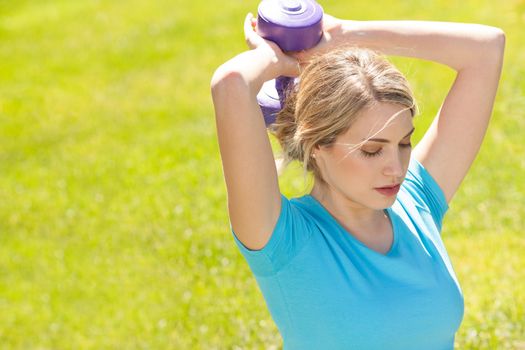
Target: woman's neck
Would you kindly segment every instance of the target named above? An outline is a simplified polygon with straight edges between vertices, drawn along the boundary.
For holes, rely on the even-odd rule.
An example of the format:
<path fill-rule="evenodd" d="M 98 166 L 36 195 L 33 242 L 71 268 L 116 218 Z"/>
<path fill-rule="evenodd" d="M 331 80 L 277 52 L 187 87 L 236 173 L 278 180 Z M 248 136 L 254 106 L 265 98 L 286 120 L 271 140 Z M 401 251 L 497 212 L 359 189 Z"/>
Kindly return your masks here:
<path fill-rule="evenodd" d="M 347 232 L 369 248 L 379 253 L 384 254 L 390 251 L 394 240 L 393 226 L 385 210 L 370 208 L 363 205 L 334 190 L 330 191 L 324 190 L 314 186 L 310 195 L 316 199 L 322 205 Z"/>
<path fill-rule="evenodd" d="M 388 218 L 384 210 L 371 208 L 360 203 L 332 188 L 327 185 L 315 184 L 310 194 L 313 197 L 338 221 L 348 230 L 354 232 L 374 232 L 378 230 L 383 230 L 385 226 L 385 218 L 389 224 Z"/>

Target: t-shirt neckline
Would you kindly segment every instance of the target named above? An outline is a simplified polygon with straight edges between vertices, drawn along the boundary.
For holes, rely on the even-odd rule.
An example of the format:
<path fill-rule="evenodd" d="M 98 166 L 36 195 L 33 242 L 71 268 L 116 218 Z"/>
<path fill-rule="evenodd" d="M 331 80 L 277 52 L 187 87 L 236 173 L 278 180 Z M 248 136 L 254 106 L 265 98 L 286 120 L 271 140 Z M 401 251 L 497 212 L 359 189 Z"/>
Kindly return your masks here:
<path fill-rule="evenodd" d="M 382 253 L 375 250 L 371 248 L 355 237 L 352 233 L 345 229 L 333 215 L 315 198 L 311 194 L 307 194 L 303 196 L 320 208 L 325 215 L 329 217 L 330 220 L 334 222 L 341 231 L 345 233 L 348 238 L 357 244 L 373 254 L 376 254 L 383 257 L 388 257 L 392 256 L 397 246 L 398 239 L 397 224 L 395 221 L 395 216 L 392 207 L 388 207 L 383 210 L 387 216 L 390 222 L 392 228 L 393 238 L 391 246 L 386 253 Z"/>

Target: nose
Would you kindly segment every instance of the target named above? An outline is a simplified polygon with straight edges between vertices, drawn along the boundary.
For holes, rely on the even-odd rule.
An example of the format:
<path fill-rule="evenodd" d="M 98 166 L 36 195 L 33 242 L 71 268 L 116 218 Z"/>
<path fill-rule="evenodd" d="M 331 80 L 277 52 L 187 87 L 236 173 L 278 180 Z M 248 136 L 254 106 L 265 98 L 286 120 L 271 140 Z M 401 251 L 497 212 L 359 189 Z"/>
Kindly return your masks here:
<path fill-rule="evenodd" d="M 397 149 L 392 150 L 390 157 L 388 157 L 385 165 L 383 171 L 384 175 L 390 177 L 395 177 L 396 179 L 400 178 L 404 175 L 403 172 L 403 165 L 401 152 Z"/>

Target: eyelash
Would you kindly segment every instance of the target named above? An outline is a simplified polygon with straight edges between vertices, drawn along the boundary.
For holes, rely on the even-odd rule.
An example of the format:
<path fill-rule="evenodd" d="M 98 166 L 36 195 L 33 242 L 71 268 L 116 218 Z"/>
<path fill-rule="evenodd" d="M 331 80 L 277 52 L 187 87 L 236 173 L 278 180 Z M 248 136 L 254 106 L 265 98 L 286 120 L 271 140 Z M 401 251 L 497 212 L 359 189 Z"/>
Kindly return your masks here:
<path fill-rule="evenodd" d="M 382 148 L 375 152 L 367 152 L 363 150 L 360 150 L 362 155 L 367 158 L 371 158 L 373 157 L 380 156 L 382 153 Z M 411 148 L 413 144 L 409 143 L 407 144 L 399 144 L 400 147 L 405 148 Z"/>

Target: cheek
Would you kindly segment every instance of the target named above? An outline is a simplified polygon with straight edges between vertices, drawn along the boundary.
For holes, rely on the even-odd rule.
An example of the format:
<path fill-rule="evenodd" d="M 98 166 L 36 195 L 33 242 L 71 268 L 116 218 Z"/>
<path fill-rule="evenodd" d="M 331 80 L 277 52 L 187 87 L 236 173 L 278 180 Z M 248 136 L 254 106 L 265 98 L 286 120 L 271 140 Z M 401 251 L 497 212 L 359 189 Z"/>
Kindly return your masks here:
<path fill-rule="evenodd" d="M 369 182 L 378 171 L 378 164 L 372 160 L 367 159 L 360 157 L 356 154 L 350 154 L 340 161 L 338 167 L 340 171 L 342 177 L 348 179 L 349 177 L 353 180 L 352 183 L 356 184 L 360 184 Z"/>
<path fill-rule="evenodd" d="M 412 150 L 410 147 L 409 149 L 402 151 L 401 156 L 402 154 L 402 163 L 404 167 L 405 172 L 405 174 L 409 166 Z"/>

